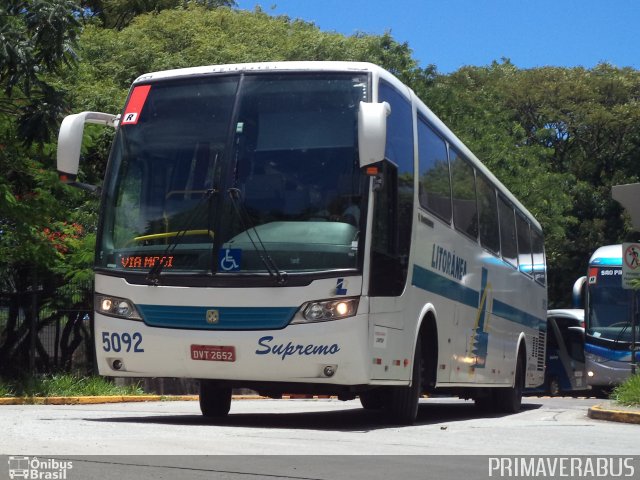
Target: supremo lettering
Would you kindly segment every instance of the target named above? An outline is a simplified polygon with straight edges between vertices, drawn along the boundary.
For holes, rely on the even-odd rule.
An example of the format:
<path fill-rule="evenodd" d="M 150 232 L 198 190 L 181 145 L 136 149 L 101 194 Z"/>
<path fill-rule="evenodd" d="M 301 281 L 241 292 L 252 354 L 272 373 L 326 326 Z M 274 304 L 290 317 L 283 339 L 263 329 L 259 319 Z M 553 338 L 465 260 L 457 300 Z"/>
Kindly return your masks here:
<path fill-rule="evenodd" d="M 336 344 L 328 345 L 316 345 L 312 344 L 302 345 L 289 342 L 286 344 L 270 344 L 274 340 L 274 336 L 264 336 L 257 341 L 260 348 L 255 351 L 255 355 L 266 355 L 270 354 L 280 356 L 283 361 L 288 356 L 298 355 L 296 356 L 333 355 L 340 351 L 340 347 Z"/>
<path fill-rule="evenodd" d="M 439 270 L 448 275 L 460 280 L 467 274 L 467 261 L 463 258 L 458 256 L 442 247 L 435 244 L 434 243 L 432 253 L 432 262 L 431 266 L 435 269 Z"/>

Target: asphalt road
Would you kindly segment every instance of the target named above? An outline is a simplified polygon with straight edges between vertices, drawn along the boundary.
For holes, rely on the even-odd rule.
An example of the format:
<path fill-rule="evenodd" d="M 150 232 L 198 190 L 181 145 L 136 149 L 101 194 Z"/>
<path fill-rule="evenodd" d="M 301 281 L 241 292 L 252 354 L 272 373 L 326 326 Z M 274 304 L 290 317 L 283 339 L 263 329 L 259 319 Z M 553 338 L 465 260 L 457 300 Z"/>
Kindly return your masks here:
<path fill-rule="evenodd" d="M 488 478 L 489 457 L 536 455 L 591 456 L 633 456 L 639 454 L 637 425 L 594 420 L 587 417 L 587 408 L 598 403 L 598 399 L 548 398 L 525 398 L 523 411 L 514 415 L 481 415 L 472 403 L 449 398 L 423 399 L 416 426 L 400 427 L 384 423 L 377 413 L 361 409 L 358 401 L 342 402 L 330 399 L 300 400 L 239 400 L 233 402 L 230 415 L 223 420 L 209 421 L 200 415 L 197 402 L 163 402 L 86 405 L 32 405 L 0 407 L 0 455 L 48 458 L 57 456 L 76 462 L 66 478 L 101 479 L 227 478 L 231 479 L 262 478 L 324 479 L 337 478 L 440 478 Z M 633 457 L 636 465 L 633 478 L 640 478 L 640 458 Z M 7 472 L 0 462 L 0 479 Z"/>

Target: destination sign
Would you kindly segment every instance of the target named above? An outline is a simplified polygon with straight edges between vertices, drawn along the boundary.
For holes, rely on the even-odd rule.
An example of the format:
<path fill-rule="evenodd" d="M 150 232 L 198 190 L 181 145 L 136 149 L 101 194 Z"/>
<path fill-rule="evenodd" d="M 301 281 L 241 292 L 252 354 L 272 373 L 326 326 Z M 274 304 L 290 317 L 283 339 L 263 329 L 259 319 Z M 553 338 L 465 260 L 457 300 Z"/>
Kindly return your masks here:
<path fill-rule="evenodd" d="M 169 269 L 174 267 L 174 256 L 170 255 L 166 256 L 142 255 L 119 255 L 119 266 L 124 269 L 143 269 L 151 268 L 157 263 L 162 261 L 163 267 Z"/>

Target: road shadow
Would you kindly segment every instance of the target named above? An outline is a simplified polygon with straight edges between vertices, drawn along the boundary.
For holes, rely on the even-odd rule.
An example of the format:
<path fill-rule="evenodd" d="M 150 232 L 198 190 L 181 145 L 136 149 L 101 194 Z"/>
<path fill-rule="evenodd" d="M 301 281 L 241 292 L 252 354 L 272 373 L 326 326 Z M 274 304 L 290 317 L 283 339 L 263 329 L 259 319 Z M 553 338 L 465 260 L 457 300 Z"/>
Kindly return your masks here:
<path fill-rule="evenodd" d="M 218 418 L 207 418 L 201 415 L 167 415 L 163 414 L 153 415 L 100 418 L 86 418 L 92 422 L 144 424 L 189 426 L 189 425 L 205 425 L 240 428 L 290 429 L 347 432 L 364 432 L 399 427 L 400 425 L 390 422 L 381 410 L 366 410 L 362 408 L 347 408 L 343 410 L 328 409 L 324 411 L 263 413 L 233 413 L 233 405 L 229 416 Z M 472 403 L 454 400 L 450 403 L 441 401 L 433 402 L 428 399 L 420 402 L 416 426 L 430 426 L 445 428 L 452 423 L 475 419 L 504 417 L 508 414 L 482 411 Z M 521 413 L 539 408 L 541 404 L 529 402 L 523 404 Z"/>

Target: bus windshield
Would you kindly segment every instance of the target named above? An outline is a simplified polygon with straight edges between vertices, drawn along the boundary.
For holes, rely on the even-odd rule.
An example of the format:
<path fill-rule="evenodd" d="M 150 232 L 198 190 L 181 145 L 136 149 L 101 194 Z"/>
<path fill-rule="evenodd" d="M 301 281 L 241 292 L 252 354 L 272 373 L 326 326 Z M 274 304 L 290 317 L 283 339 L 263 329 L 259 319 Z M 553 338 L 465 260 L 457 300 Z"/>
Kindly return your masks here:
<path fill-rule="evenodd" d="M 359 103 L 368 99 L 368 79 L 366 75 L 323 73 L 286 75 L 256 74 L 190 77 L 135 85 L 120 122 L 107 173 L 96 264 L 99 269 L 145 272 L 162 260 L 163 274 L 268 273 L 267 256 L 279 269 L 291 273 L 309 273 L 340 269 L 357 269 L 365 215 L 366 177 L 361 175 L 357 155 L 357 118 Z"/>
<path fill-rule="evenodd" d="M 632 340 L 631 319 L 632 298 L 633 290 L 622 289 L 622 267 L 607 267 L 592 267 L 589 272 L 588 297 L 588 315 L 586 321 L 586 333 L 594 337 L 609 340 L 628 342 Z M 636 329 L 640 322 L 636 315 Z M 640 340 L 637 335 L 635 339 Z"/>

